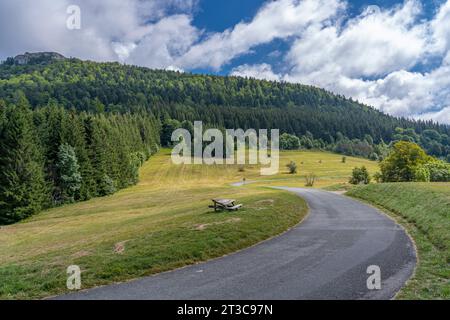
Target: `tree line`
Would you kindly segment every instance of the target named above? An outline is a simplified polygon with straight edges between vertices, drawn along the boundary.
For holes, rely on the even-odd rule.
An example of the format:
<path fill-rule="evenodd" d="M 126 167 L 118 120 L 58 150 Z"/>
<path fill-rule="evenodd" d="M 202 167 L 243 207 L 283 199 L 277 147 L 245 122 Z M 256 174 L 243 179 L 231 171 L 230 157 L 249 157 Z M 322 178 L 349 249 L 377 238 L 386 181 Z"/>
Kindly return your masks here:
<path fill-rule="evenodd" d="M 437 159 L 429 155 L 416 143 L 409 141 L 401 140 L 392 144 L 388 154 L 380 163 L 380 172 L 375 173 L 373 176 L 378 183 L 389 182 L 450 182 L 450 163 Z M 352 176 L 349 182 L 353 184 L 370 184 L 371 177 L 365 166 L 353 168 Z"/>
<path fill-rule="evenodd" d="M 270 129 L 277 128 L 281 131 L 301 137 L 310 132 L 317 139 L 322 139 L 327 145 L 336 143 L 339 133 L 350 140 L 357 139 L 363 140 L 366 135 L 370 135 L 375 143 L 396 141 L 398 133 L 397 128 L 414 131 L 420 137 L 418 142 L 429 154 L 446 159 L 450 153 L 450 127 L 430 121 L 413 120 L 389 116 L 371 107 L 315 87 L 298 84 L 260 80 L 228 76 L 224 77 L 207 75 L 202 75 L 150 69 L 113 63 L 98 63 L 73 59 L 66 59 L 47 63 L 20 65 L 6 63 L 0 66 L 0 98 L 10 101 L 17 90 L 22 90 L 33 108 L 47 104 L 49 99 L 53 99 L 66 108 L 95 113 L 116 112 L 121 113 L 147 111 L 151 112 L 163 122 L 167 119 L 175 119 L 181 122 L 199 120 L 211 126 L 222 128 L 265 128 Z"/>
<path fill-rule="evenodd" d="M 93 197 L 109 195 L 120 189 L 138 183 L 138 168 L 159 148 L 159 124 L 155 117 L 148 113 L 140 114 L 93 114 L 66 109 L 51 101 L 45 106 L 32 110 L 28 101 L 24 95 L 19 93 L 11 103 L 0 100 L 0 224 L 10 224 L 29 216 L 43 209 L 67 203 L 89 199 Z"/>

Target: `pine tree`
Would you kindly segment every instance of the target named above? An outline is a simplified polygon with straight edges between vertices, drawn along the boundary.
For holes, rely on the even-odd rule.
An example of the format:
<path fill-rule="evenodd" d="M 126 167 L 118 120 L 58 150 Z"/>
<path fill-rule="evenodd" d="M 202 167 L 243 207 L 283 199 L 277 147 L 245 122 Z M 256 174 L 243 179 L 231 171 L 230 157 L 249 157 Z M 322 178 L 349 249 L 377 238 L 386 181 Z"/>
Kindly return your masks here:
<path fill-rule="evenodd" d="M 62 199 L 63 202 L 74 202 L 76 193 L 80 190 L 81 186 L 82 178 L 80 172 L 80 168 L 75 152 L 74 148 L 68 144 L 62 144 L 59 149 L 58 156 L 57 166 L 60 184 Z"/>
<path fill-rule="evenodd" d="M 3 109 L 0 126 L 0 224 L 10 224 L 25 218 L 41 210 L 48 199 L 48 190 L 45 185 L 42 156 L 36 142 L 31 113 L 26 99 L 23 96 L 18 99 L 18 106 L 10 105 L 6 107 L 0 107 Z"/>

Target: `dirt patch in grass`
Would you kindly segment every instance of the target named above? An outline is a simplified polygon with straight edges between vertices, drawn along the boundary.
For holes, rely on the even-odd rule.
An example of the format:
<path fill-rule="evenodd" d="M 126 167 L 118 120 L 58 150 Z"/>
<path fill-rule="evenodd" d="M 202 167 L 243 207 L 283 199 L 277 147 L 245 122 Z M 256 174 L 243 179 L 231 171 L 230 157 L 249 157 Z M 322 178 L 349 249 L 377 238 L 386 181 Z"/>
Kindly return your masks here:
<path fill-rule="evenodd" d="M 73 258 L 79 258 L 91 255 L 92 253 L 90 251 L 84 250 L 80 250 L 82 251 L 78 251 L 73 254 L 72 255 Z"/>
<path fill-rule="evenodd" d="M 193 229 L 198 230 L 202 231 L 211 226 L 219 225 L 229 223 L 236 223 L 241 221 L 241 218 L 234 217 L 236 218 L 231 218 L 224 221 L 210 223 L 200 224 L 195 225 Z"/>
<path fill-rule="evenodd" d="M 265 200 L 260 200 L 255 202 L 255 204 L 259 205 L 268 206 L 273 206 L 274 202 L 274 199 L 263 199 Z"/>
<path fill-rule="evenodd" d="M 122 254 L 124 253 L 126 248 L 125 247 L 126 243 L 130 240 L 126 240 L 126 241 L 119 242 L 114 245 L 114 253 L 117 254 Z"/>

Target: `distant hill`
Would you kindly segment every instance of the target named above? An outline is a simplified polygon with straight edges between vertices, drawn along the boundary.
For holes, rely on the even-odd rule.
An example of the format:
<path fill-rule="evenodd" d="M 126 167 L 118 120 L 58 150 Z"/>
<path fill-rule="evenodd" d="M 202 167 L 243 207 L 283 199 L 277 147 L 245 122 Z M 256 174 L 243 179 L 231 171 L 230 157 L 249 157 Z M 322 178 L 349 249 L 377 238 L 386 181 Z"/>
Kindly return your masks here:
<path fill-rule="evenodd" d="M 42 52 L 32 53 L 26 52 L 25 54 L 17 55 L 16 57 L 7 59 L 6 64 L 11 65 L 20 65 L 43 64 L 47 64 L 55 61 L 67 59 L 62 55 L 55 52 Z"/>
<path fill-rule="evenodd" d="M 0 68 L 0 99 L 12 101 L 17 90 L 24 92 L 32 107 L 42 106 L 54 101 L 68 109 L 92 112 L 132 112 L 143 109 L 154 114 L 162 120 L 170 118 L 180 120 L 202 120 L 208 124 L 224 128 L 277 128 L 281 131 L 300 136 L 311 133 L 315 139 L 321 139 L 325 144 L 334 142 L 338 138 L 343 136 L 350 139 L 368 139 L 378 143 L 382 141 L 389 142 L 399 137 L 399 128 L 408 129 L 409 135 L 401 135 L 402 139 L 415 139 L 436 156 L 446 157 L 450 152 L 450 127 L 430 121 L 419 121 L 389 116 L 371 107 L 332 93 L 320 88 L 305 85 L 243 78 L 239 77 L 202 75 L 150 69 L 116 63 L 99 63 L 64 57 L 56 53 L 28 53 L 7 60 Z M 427 140 L 421 143 L 421 136 L 425 131 Z"/>

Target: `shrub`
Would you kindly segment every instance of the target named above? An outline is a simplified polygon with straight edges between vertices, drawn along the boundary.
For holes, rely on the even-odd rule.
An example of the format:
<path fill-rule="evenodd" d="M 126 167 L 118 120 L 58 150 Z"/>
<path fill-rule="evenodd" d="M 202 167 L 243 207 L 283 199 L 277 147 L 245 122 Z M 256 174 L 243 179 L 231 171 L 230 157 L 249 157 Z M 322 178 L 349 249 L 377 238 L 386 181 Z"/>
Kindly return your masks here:
<path fill-rule="evenodd" d="M 421 182 L 430 182 L 430 171 L 424 166 L 426 165 L 422 165 L 417 167 L 414 173 L 414 181 Z"/>
<path fill-rule="evenodd" d="M 106 173 L 101 180 L 100 183 L 100 195 L 104 196 L 109 195 L 110 195 L 116 192 L 116 189 L 114 180 L 110 178 Z"/>
<path fill-rule="evenodd" d="M 285 150 L 296 150 L 300 149 L 300 140 L 297 136 L 285 133 L 283 133 L 280 137 L 280 149 Z"/>
<path fill-rule="evenodd" d="M 382 178 L 382 174 L 380 172 L 376 172 L 373 176 L 373 177 L 377 183 L 379 183 L 383 182 Z"/>
<path fill-rule="evenodd" d="M 378 161 L 379 159 L 379 158 L 378 154 L 374 153 L 372 153 L 369 155 L 369 159 L 374 161 Z"/>
<path fill-rule="evenodd" d="M 305 179 L 306 181 L 305 186 L 310 187 L 314 186 L 315 181 L 316 179 L 316 175 L 312 173 L 308 173 L 310 174 L 306 175 Z"/>
<path fill-rule="evenodd" d="M 391 152 L 389 155 L 380 165 L 383 182 L 402 182 L 411 181 L 414 179 L 416 168 L 430 161 L 430 157 L 426 155 L 425 151 L 415 143 L 403 141 L 395 143 Z"/>
<path fill-rule="evenodd" d="M 145 156 L 146 155 L 141 152 L 138 152 L 130 154 L 129 159 L 129 164 L 128 171 L 129 169 L 128 176 L 130 177 L 129 180 L 125 186 L 131 185 L 135 184 L 139 182 L 139 169 L 143 164 L 145 160 Z"/>
<path fill-rule="evenodd" d="M 365 166 L 363 166 L 359 168 L 357 167 L 355 167 L 352 172 L 352 177 L 351 177 L 349 182 L 352 184 L 369 184 L 371 180 L 370 176 Z"/>
<path fill-rule="evenodd" d="M 429 171 L 429 175 L 430 177 L 429 181 L 436 182 L 450 182 L 450 164 L 443 161 L 432 161 L 427 163 L 423 166 L 423 167 Z"/>
<path fill-rule="evenodd" d="M 297 166 L 295 162 L 293 161 L 291 161 L 288 165 L 287 163 L 288 170 L 289 168 L 289 173 L 292 174 L 298 173 L 297 172 Z"/>
<path fill-rule="evenodd" d="M 342 163 L 346 163 L 346 158 L 347 157 L 343 156 L 341 161 Z"/>

